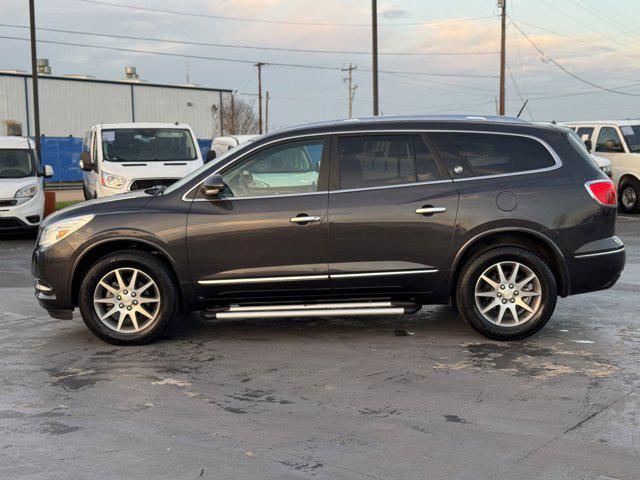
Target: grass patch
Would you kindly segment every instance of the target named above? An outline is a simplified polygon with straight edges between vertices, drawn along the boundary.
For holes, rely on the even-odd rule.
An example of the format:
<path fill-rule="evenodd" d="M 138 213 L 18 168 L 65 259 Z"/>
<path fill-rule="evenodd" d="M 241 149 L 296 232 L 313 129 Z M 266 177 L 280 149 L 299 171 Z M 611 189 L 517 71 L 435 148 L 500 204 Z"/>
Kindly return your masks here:
<path fill-rule="evenodd" d="M 69 200 L 67 201 L 62 201 L 56 202 L 55 209 L 57 211 L 68 206 L 76 204 L 81 202 L 83 200 Z"/>

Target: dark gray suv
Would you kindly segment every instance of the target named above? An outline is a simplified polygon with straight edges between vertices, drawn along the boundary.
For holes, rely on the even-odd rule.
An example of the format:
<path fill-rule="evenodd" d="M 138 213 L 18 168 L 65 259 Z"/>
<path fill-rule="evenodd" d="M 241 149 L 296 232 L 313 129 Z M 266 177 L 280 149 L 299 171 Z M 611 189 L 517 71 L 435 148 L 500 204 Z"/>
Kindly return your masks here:
<path fill-rule="evenodd" d="M 396 315 L 415 312 L 424 304 L 454 304 L 463 318 L 477 331 L 493 339 L 521 339 L 539 330 L 551 318 L 557 298 L 611 287 L 621 275 L 625 261 L 624 245 L 615 235 L 616 193 L 612 182 L 596 167 L 577 140 L 558 129 L 501 117 L 382 117 L 317 124 L 274 132 L 235 149 L 173 185 L 88 202 L 62 210 L 44 221 L 32 259 L 38 301 L 55 318 L 69 318 L 77 306 L 86 324 L 98 337 L 115 344 L 147 343 L 162 334 L 181 311 L 204 310 L 218 318 L 248 318 L 353 315 Z"/>

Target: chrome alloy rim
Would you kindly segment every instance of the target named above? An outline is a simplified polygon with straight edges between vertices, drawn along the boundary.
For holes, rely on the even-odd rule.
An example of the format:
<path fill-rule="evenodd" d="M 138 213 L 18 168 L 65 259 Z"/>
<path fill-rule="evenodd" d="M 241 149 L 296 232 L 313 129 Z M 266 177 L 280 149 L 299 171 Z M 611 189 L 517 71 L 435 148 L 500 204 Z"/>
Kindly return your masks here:
<path fill-rule="evenodd" d="M 504 261 L 492 265 L 483 272 L 478 279 L 475 286 L 475 303 L 482 316 L 492 324 L 507 327 L 519 326 L 530 320 L 541 308 L 541 303 L 542 290 L 540 281 L 535 273 L 528 267 L 518 262 L 510 261 Z"/>
<path fill-rule="evenodd" d="M 629 186 L 623 189 L 623 191 L 621 196 L 623 205 L 628 209 L 633 208 L 635 204 L 637 199 L 637 195 L 635 189 Z"/>
<path fill-rule="evenodd" d="M 104 325 L 115 332 L 128 334 L 143 331 L 155 323 L 159 314 L 161 303 L 160 293 L 158 287 L 153 279 L 143 271 L 133 268 L 119 268 L 106 273 L 98 283 L 94 291 L 93 300 L 94 309 L 100 320 Z"/>

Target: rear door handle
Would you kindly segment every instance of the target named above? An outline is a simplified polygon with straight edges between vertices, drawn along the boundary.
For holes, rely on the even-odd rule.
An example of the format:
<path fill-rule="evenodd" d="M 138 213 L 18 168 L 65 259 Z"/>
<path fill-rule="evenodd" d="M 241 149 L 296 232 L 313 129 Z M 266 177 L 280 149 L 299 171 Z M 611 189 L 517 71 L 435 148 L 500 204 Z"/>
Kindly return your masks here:
<path fill-rule="evenodd" d="M 299 224 L 304 224 L 321 221 L 321 217 L 317 216 L 311 216 L 304 214 L 302 214 L 295 217 L 290 218 L 290 222 L 292 223 Z"/>
<path fill-rule="evenodd" d="M 445 207 L 423 206 L 423 207 L 416 209 L 415 212 L 416 214 L 425 215 L 431 215 L 433 214 L 446 212 L 446 208 Z"/>

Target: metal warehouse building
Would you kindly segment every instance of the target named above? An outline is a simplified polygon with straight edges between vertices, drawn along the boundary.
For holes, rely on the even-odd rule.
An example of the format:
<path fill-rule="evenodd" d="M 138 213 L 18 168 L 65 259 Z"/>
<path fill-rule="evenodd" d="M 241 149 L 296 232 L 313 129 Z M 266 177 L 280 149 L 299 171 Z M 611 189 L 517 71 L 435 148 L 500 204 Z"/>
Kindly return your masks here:
<path fill-rule="evenodd" d="M 55 173 L 53 181 L 72 181 L 82 179 L 78 163 L 83 136 L 87 129 L 94 124 L 126 122 L 176 122 L 189 124 L 194 130 L 203 149 L 208 148 L 213 137 L 223 134 L 223 120 L 225 115 L 232 115 L 233 105 L 232 90 L 215 89 L 189 85 L 167 85 L 155 84 L 133 79 L 111 81 L 82 76 L 63 76 L 39 75 L 40 126 L 42 137 L 42 162 L 53 166 Z M 0 71 L 0 135 L 19 132 L 24 136 L 34 136 L 34 123 L 31 75 L 22 72 Z"/>

